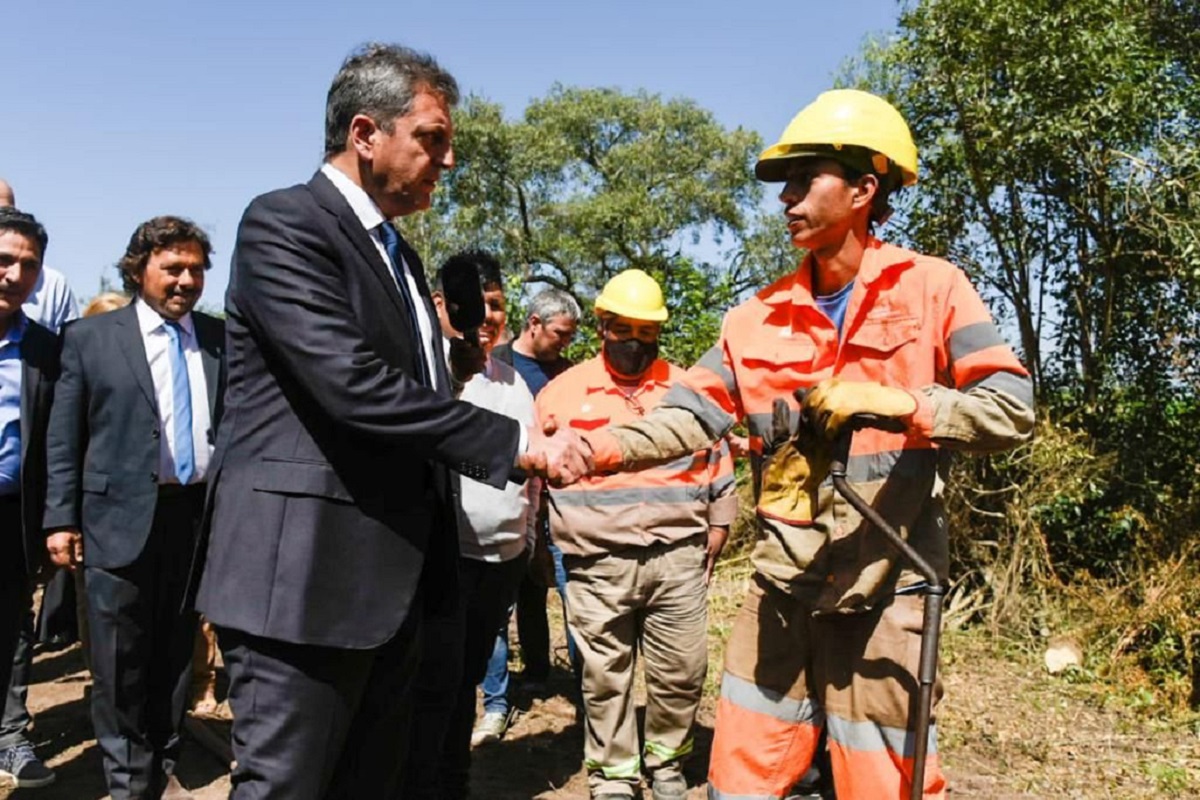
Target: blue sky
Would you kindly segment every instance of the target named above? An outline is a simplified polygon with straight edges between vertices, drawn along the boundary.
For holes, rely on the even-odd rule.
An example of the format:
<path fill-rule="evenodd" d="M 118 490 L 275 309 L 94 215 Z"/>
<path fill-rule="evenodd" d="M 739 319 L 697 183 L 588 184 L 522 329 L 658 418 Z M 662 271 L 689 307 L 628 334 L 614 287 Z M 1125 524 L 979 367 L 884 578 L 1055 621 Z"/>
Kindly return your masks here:
<path fill-rule="evenodd" d="M 356 44 L 370 40 L 399 42 L 433 53 L 466 90 L 500 102 L 511 117 L 555 84 L 620 87 L 693 98 L 729 127 L 746 126 L 771 141 L 797 110 L 830 84 L 844 60 L 856 53 L 867 35 L 883 35 L 895 27 L 897 0 L 842 0 L 838 2 L 626 2 L 378 2 L 286 4 L 253 0 L 68 2 L 40 0 L 5 9 L 8 117 L 0 127 L 0 175 L 15 186 L 18 206 L 39 216 L 51 234 L 47 263 L 65 272 L 81 300 L 96 293 L 102 273 L 115 279 L 114 265 L 137 223 L 166 212 L 191 217 L 211 234 L 215 251 L 204 304 L 220 305 L 238 221 L 247 202 L 259 193 L 308 179 L 321 162 L 324 95 L 341 60 Z"/>

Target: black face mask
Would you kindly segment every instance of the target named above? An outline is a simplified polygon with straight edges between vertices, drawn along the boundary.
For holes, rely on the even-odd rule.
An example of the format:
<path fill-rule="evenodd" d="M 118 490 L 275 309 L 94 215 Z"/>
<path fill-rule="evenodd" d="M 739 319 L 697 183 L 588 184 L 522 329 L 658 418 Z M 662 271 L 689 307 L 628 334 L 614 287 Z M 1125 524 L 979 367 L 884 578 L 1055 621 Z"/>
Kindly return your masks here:
<path fill-rule="evenodd" d="M 605 359 L 611 371 L 622 377 L 633 378 L 641 376 L 658 358 L 658 342 L 646 343 L 634 338 L 621 341 L 605 340 L 603 347 Z"/>

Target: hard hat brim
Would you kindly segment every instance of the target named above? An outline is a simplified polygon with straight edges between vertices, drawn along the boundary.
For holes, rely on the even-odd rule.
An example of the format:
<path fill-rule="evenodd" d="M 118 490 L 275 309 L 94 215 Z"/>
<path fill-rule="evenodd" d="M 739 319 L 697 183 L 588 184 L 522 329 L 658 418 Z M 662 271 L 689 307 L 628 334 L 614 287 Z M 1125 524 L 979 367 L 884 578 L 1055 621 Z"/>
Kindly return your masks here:
<path fill-rule="evenodd" d="M 667 321 L 669 317 L 669 311 L 664 306 L 662 309 L 650 311 L 637 309 L 624 308 L 617 304 L 609 302 L 597 302 L 594 308 L 598 311 L 604 311 L 619 316 L 640 321 L 663 322 Z"/>
<path fill-rule="evenodd" d="M 796 150 L 787 146 L 776 145 L 764 151 L 755 165 L 755 176 L 759 181 L 771 183 L 787 182 L 787 171 L 794 162 L 804 159 L 824 159 L 837 160 L 829 151 L 807 150 Z"/>

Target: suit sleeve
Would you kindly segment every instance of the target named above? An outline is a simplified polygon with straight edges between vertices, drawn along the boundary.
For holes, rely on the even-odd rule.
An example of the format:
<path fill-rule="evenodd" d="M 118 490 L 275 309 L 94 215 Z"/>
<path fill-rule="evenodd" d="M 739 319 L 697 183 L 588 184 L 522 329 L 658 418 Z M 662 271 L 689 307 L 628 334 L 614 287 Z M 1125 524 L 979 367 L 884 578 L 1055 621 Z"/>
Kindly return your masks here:
<path fill-rule="evenodd" d="M 520 436 L 518 422 L 439 394 L 383 360 L 368 341 L 352 307 L 344 282 L 344 261 L 312 218 L 312 211 L 278 194 L 261 197 L 249 206 L 241 225 L 235 252 L 230 298 L 259 345 L 291 374 L 329 418 L 349 434 L 385 441 L 411 451 L 415 456 L 437 460 L 470 477 L 502 489 L 512 471 Z"/>
<path fill-rule="evenodd" d="M 60 372 L 50 410 L 46 441 L 47 477 L 45 513 L 43 519 L 43 528 L 80 527 L 80 484 L 86 432 L 86 385 L 78 342 L 72 327 L 64 329 Z"/>

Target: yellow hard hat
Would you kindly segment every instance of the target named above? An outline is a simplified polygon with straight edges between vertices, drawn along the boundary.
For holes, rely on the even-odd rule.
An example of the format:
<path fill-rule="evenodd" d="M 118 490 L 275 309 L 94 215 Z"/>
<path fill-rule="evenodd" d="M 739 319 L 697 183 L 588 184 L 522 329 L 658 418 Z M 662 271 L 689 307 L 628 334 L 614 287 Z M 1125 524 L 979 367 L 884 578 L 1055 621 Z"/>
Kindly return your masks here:
<path fill-rule="evenodd" d="M 805 157 L 820 156 L 848 162 L 857 167 L 859 160 L 866 169 L 880 175 L 896 174 L 899 183 L 907 187 L 917 182 L 917 150 L 907 124 L 896 108 L 880 97 L 863 91 L 844 89 L 824 92 L 791 120 L 777 143 L 763 151 L 755 167 L 756 178 L 763 181 L 778 182 L 786 180 L 786 170 L 790 160 Z M 870 151 L 858 159 L 853 151 L 859 148 Z"/>
<path fill-rule="evenodd" d="M 668 319 L 668 313 L 660 286 L 650 275 L 639 269 L 628 269 L 618 274 L 608 281 L 595 302 L 595 310 L 605 311 L 627 318 L 660 322 Z"/>

